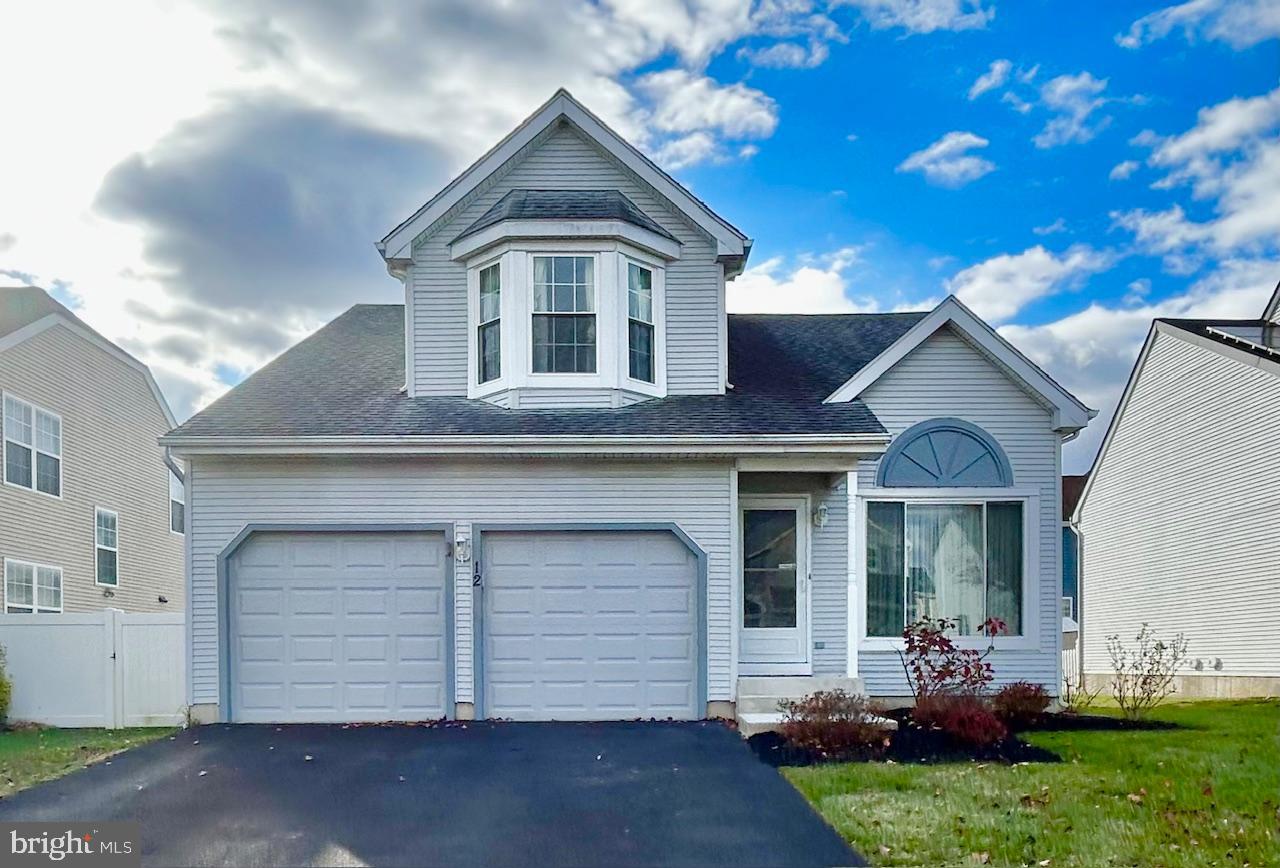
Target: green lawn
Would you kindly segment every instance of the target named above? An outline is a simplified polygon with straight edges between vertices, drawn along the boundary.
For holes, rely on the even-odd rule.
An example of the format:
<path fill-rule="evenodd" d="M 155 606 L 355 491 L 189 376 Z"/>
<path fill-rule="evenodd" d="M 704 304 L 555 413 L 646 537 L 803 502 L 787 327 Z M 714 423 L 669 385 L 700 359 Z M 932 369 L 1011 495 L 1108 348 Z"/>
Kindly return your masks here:
<path fill-rule="evenodd" d="M 932 766 L 867 763 L 783 770 L 786 776 L 854 847 L 876 865 L 969 864 L 1018 865 L 1280 865 L 1280 701 L 1175 704 L 1157 710 L 1154 717 L 1179 723 L 1188 729 L 1167 731 L 1035 733 L 1027 739 L 1064 757 L 1063 764 L 1000 765 L 964 763 Z"/>
<path fill-rule="evenodd" d="M 0 732 L 0 798 L 38 783 L 58 777 L 119 752 L 167 736 L 173 732 L 172 728 L 125 729 L 113 730 L 32 728 Z"/>

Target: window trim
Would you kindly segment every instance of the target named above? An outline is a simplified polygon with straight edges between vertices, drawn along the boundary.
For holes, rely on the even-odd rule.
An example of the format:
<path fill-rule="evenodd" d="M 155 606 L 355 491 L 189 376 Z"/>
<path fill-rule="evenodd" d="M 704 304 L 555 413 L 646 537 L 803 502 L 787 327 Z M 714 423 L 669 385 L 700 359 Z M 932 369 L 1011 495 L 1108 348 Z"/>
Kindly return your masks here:
<path fill-rule="evenodd" d="M 118 511 L 99 506 L 95 506 L 93 530 L 94 554 L 93 558 L 94 568 L 94 582 L 96 586 L 113 589 L 118 589 L 121 585 L 120 534 L 120 519 Z M 116 556 L 116 580 L 114 584 L 100 581 L 98 569 L 98 554 L 100 550 L 113 551 Z M 115 520 L 116 545 L 114 547 L 98 544 L 98 516 L 103 513 L 112 515 Z"/>
<path fill-rule="evenodd" d="M 40 405 L 22 398 L 11 392 L 3 391 L 0 395 L 0 426 L 3 430 L 0 440 L 0 474 L 5 485 L 62 501 L 65 482 L 65 424 L 61 415 Z M 32 412 L 32 443 L 29 445 L 10 438 L 8 427 L 3 424 L 4 403 L 8 400 L 12 400 L 29 408 Z M 20 447 L 30 449 L 32 455 L 31 476 L 32 486 L 25 486 L 9 480 L 7 473 L 7 452 L 10 441 Z M 43 413 L 56 419 L 59 427 L 59 454 L 55 455 L 38 448 L 37 427 L 37 413 Z M 42 454 L 58 461 L 58 494 L 52 494 L 38 488 L 38 463 L 37 456 Z"/>
<path fill-rule="evenodd" d="M 1024 628 L 1020 636 L 997 636 L 994 641 L 982 636 L 953 636 L 957 647 L 983 650 L 993 643 L 997 650 L 1040 650 L 1041 623 L 1038 558 L 1040 554 L 1040 493 L 1033 488 L 965 488 L 872 488 L 858 492 L 855 507 L 855 555 L 853 559 L 857 590 L 856 611 L 857 625 L 855 639 L 859 652 L 897 651 L 905 647 L 901 637 L 868 636 L 867 631 L 867 503 L 872 501 L 946 505 L 1020 501 L 1023 505 L 1022 619 Z M 1054 597 L 1054 613 L 1057 617 L 1059 591 Z"/>
<path fill-rule="evenodd" d="M 50 564 L 45 564 L 18 558 L 4 557 L 3 562 L 3 588 L 4 602 L 3 607 L 0 611 L 4 614 L 64 614 L 65 602 L 65 573 L 61 567 Z M 8 575 L 10 564 L 32 567 L 33 573 L 32 599 L 31 612 L 9 612 L 10 604 L 8 586 Z M 38 605 L 39 581 L 39 572 L 41 568 L 56 571 L 59 576 L 59 604 L 57 608 L 43 608 Z"/>

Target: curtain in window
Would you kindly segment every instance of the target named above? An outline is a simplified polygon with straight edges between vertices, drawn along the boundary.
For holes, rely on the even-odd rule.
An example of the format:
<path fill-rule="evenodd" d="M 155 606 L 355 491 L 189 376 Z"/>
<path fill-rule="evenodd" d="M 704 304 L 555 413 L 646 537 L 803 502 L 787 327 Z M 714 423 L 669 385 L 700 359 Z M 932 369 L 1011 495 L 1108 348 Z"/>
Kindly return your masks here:
<path fill-rule="evenodd" d="M 903 562 L 904 508 L 902 503 L 870 502 L 867 506 L 867 636 L 899 637 L 905 626 L 903 592 Z"/>
<path fill-rule="evenodd" d="M 925 617 L 954 619 L 961 635 L 977 633 L 984 619 L 984 548 L 982 506 L 978 505 L 914 505 L 905 512 L 906 566 L 906 619 L 909 624 Z"/>
<path fill-rule="evenodd" d="M 987 611 L 989 616 L 1005 620 L 1008 634 L 1018 635 L 1022 634 L 1023 582 L 1023 527 L 1022 506 L 1021 502 L 992 502 L 987 505 Z"/>

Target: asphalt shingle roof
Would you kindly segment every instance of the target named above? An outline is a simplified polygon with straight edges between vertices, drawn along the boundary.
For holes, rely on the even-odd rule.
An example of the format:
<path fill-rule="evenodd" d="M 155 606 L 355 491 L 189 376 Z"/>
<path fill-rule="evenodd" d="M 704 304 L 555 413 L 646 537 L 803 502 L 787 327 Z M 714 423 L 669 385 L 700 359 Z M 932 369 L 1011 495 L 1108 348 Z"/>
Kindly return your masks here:
<path fill-rule="evenodd" d="M 730 378 L 735 388 L 725 395 L 674 396 L 616 409 L 511 410 L 463 397 L 407 397 L 401 390 L 404 381 L 403 308 L 399 305 L 357 305 L 288 351 L 175 430 L 175 434 L 193 436 L 276 436 L 439 435 L 480 436 L 553 435 L 839 434 L 884 433 L 884 428 L 862 401 L 823 405 L 822 399 L 913 324 L 922 314 L 823 316 L 729 316 Z"/>
<path fill-rule="evenodd" d="M 668 239 L 675 240 L 673 236 L 639 209 L 631 200 L 618 190 L 546 190 L 512 189 L 453 240 L 459 240 L 505 220 L 613 220 L 631 223 Z"/>
<path fill-rule="evenodd" d="M 1277 352 L 1260 347 L 1250 342 L 1233 339 L 1211 329 L 1226 327 L 1264 328 L 1272 324 L 1260 319 L 1251 320 L 1231 319 L 1205 319 L 1159 318 L 1158 321 L 1166 323 L 1188 332 L 1210 340 L 1216 343 L 1235 348 L 1256 356 L 1273 361 L 1277 361 Z"/>
<path fill-rule="evenodd" d="M 25 286 L 21 287 L 0 287 L 0 338 L 54 313 L 61 314 L 82 325 L 77 317 L 67 308 L 38 287 Z"/>

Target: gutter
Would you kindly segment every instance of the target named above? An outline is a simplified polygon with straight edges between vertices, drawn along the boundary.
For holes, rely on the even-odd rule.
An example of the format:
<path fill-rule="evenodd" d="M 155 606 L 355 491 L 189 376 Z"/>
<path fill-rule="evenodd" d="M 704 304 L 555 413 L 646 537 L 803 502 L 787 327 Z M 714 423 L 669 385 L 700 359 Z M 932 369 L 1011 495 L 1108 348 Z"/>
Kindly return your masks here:
<path fill-rule="evenodd" d="M 890 441 L 889 434 L 781 435 L 592 436 L 573 435 L 543 436 L 534 435 L 466 437 L 455 435 L 433 435 L 289 437 L 255 436 L 240 437 L 165 435 L 159 442 L 180 455 L 215 454 L 239 455 L 330 454 L 507 455 L 591 455 L 595 454 L 714 455 L 813 453 L 822 454 L 861 452 L 873 454 L 883 451 Z"/>

